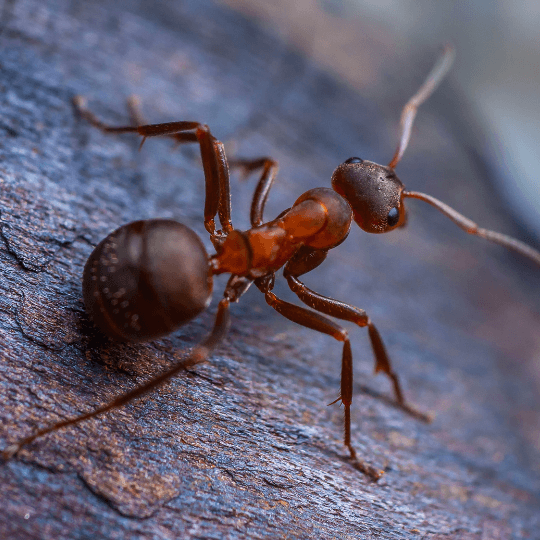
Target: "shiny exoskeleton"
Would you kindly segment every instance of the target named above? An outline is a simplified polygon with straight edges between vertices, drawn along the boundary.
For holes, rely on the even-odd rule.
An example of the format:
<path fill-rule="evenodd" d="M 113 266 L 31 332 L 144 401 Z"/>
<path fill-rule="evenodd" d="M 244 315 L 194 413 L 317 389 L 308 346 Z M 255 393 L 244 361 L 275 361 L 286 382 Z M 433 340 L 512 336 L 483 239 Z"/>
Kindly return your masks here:
<path fill-rule="evenodd" d="M 113 232 L 94 249 L 85 266 L 83 277 L 83 290 L 85 306 L 95 323 L 109 336 L 118 340 L 137 341 L 147 341 L 171 332 L 197 315 L 207 307 L 211 299 L 212 287 L 212 278 L 208 264 L 208 257 L 202 241 L 191 229 L 173 220 L 147 220 L 130 223 Z"/>
<path fill-rule="evenodd" d="M 448 47 L 419 90 L 409 101 L 402 112 L 400 142 L 388 167 L 353 157 L 338 166 L 332 176 L 332 189 L 323 187 L 309 190 L 272 221 L 264 222 L 263 213 L 267 196 L 278 170 L 277 163 L 269 158 L 227 161 L 222 143 L 214 138 L 207 126 L 196 122 L 180 122 L 132 127 L 109 127 L 87 110 L 81 97 L 76 98 L 75 104 L 80 114 L 99 129 L 111 133 L 137 133 L 143 137 L 171 136 L 179 143 L 199 143 L 206 184 L 205 225 L 217 253 L 209 256 L 195 232 L 173 220 L 149 220 L 130 223 L 114 231 L 94 249 L 84 269 L 83 288 L 86 307 L 95 324 L 109 337 L 129 341 L 146 341 L 170 333 L 202 312 L 210 303 L 213 275 L 227 273 L 231 275 L 218 308 L 213 331 L 185 360 L 153 379 L 93 412 L 49 426 L 10 446 L 3 452 L 6 459 L 40 436 L 116 408 L 144 394 L 185 369 L 208 359 L 212 350 L 226 334 L 229 323 L 229 307 L 253 284 L 263 293 L 268 304 L 291 321 L 331 336 L 343 343 L 340 394 L 337 400 L 344 404 L 344 442 L 355 466 L 376 481 L 383 472 L 359 459 L 351 442 L 350 413 L 353 391 L 353 367 L 351 347 L 347 331 L 332 319 L 350 321 L 367 329 L 375 359 L 375 371 L 385 373 L 391 381 L 398 406 L 426 422 L 429 418 L 407 404 L 379 333 L 365 311 L 340 301 L 320 295 L 303 284 L 299 278 L 320 265 L 330 250 L 346 240 L 353 219 L 367 233 L 385 233 L 406 224 L 405 198 L 421 199 L 434 206 L 466 231 L 514 250 L 540 264 L 540 253 L 519 241 L 502 234 L 480 228 L 473 222 L 438 200 L 422 193 L 406 191 L 394 171 L 408 144 L 417 108 L 431 93 L 444 76 L 452 61 L 454 51 Z M 251 207 L 251 228 L 244 232 L 232 227 L 229 185 L 229 166 L 240 168 L 247 173 L 262 169 Z M 276 272 L 281 269 L 290 288 L 308 308 L 282 301 L 272 292 Z M 221 229 L 216 231 L 215 216 L 220 220 Z"/>

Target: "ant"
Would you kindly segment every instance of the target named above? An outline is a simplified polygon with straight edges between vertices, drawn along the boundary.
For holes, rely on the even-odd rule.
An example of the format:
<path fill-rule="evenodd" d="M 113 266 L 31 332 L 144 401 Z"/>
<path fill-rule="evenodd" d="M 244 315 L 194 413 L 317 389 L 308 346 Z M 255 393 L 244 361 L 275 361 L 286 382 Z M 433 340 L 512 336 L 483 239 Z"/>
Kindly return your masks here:
<path fill-rule="evenodd" d="M 391 381 L 397 405 L 408 413 L 424 421 L 431 419 L 407 403 L 378 330 L 364 310 L 317 293 L 306 287 L 299 277 L 320 266 L 330 250 L 347 238 L 353 219 L 365 232 L 384 233 L 406 225 L 405 198 L 420 199 L 435 207 L 465 231 L 518 252 L 540 265 L 540 252 L 511 237 L 478 227 L 475 223 L 440 201 L 426 194 L 406 190 L 394 171 L 407 148 L 418 107 L 428 98 L 441 81 L 452 64 L 455 51 L 448 45 L 420 89 L 406 104 L 401 115 L 399 144 L 389 164 L 384 166 L 352 156 L 337 167 L 332 176 L 332 188 L 322 187 L 309 190 L 272 221 L 264 222 L 263 213 L 268 195 L 278 171 L 278 163 L 269 158 L 227 161 L 223 143 L 214 138 L 207 126 L 198 122 L 184 121 L 134 127 L 112 127 L 102 122 L 87 109 L 83 98 L 76 96 L 74 103 L 81 116 L 106 133 L 135 133 L 144 137 L 163 136 L 173 137 L 178 144 L 199 143 L 206 188 L 204 223 L 217 253 L 209 256 L 197 235 L 186 226 L 173 220 L 155 219 L 131 222 L 111 233 L 93 251 L 84 268 L 83 291 L 86 308 L 94 322 L 105 335 L 118 340 L 137 342 L 152 340 L 170 333 L 205 310 L 211 301 L 213 275 L 225 273 L 231 274 L 217 310 L 213 330 L 183 361 L 140 386 L 92 412 L 51 425 L 9 446 L 2 454 L 7 460 L 36 438 L 117 408 L 151 391 L 182 371 L 207 360 L 228 332 L 230 304 L 238 301 L 253 283 L 263 293 L 267 304 L 289 320 L 332 337 L 343 344 L 341 367 L 341 387 L 339 396 L 333 403 L 340 401 L 344 407 L 344 442 L 354 466 L 375 481 L 384 473 L 360 459 L 351 443 L 350 414 L 353 392 L 353 363 L 348 331 L 330 318 L 352 322 L 367 329 L 375 360 L 375 372 L 384 372 Z M 262 170 L 252 201 L 249 231 L 239 231 L 232 226 L 229 184 L 229 166 L 241 168 L 247 173 Z M 276 272 L 282 268 L 289 287 L 309 309 L 283 301 L 272 292 Z M 216 230 L 215 215 L 220 221 L 221 229 Z"/>

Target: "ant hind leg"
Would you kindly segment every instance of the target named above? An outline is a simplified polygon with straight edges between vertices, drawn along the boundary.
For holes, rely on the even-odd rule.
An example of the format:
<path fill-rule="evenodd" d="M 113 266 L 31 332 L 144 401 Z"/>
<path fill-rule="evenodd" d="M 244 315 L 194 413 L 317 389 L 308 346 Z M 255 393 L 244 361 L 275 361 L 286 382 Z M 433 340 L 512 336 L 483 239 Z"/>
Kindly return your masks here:
<path fill-rule="evenodd" d="M 227 333 L 230 324 L 229 309 L 229 300 L 225 298 L 220 301 L 213 329 L 207 338 L 193 349 L 187 358 L 160 374 L 132 390 L 121 395 L 112 401 L 91 412 L 83 414 L 77 417 L 58 422 L 16 442 L 8 446 L 0 455 L 6 461 L 15 455 L 22 447 L 31 443 L 36 439 L 47 434 L 97 416 L 118 408 L 144 395 L 160 386 L 179 373 L 200 363 L 207 361 L 211 352 L 223 339 Z"/>

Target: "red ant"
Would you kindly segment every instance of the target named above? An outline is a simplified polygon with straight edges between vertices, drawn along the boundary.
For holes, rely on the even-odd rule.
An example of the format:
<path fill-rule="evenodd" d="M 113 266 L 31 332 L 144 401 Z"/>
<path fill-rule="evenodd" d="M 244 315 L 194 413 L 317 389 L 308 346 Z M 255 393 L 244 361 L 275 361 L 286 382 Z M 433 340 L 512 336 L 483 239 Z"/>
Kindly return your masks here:
<path fill-rule="evenodd" d="M 208 360 L 211 352 L 228 332 L 230 302 L 237 302 L 253 283 L 263 293 L 268 304 L 289 320 L 330 336 L 343 343 L 340 396 L 333 402 L 341 401 L 344 406 L 344 443 L 355 466 L 376 481 L 384 473 L 359 459 L 350 440 L 350 410 L 353 392 L 353 366 L 348 331 L 328 317 L 352 322 L 367 328 L 375 359 L 375 372 L 383 371 L 391 379 L 397 404 L 410 414 L 426 421 L 428 417 L 408 406 L 379 333 L 365 311 L 337 300 L 323 296 L 307 288 L 299 278 L 320 265 L 330 250 L 346 240 L 353 219 L 364 231 L 383 234 L 406 224 L 405 198 L 421 199 L 439 210 L 465 231 L 512 249 L 540 264 L 540 252 L 506 235 L 483 229 L 445 204 L 426 194 L 406 190 L 394 171 L 406 150 L 418 107 L 428 98 L 449 69 L 454 55 L 452 47 L 447 47 L 421 87 L 405 106 L 401 116 L 399 145 L 387 167 L 353 157 L 338 166 L 332 176 L 332 189 L 326 187 L 311 189 L 299 197 L 292 206 L 272 221 L 264 222 L 263 213 L 268 194 L 278 171 L 278 163 L 268 158 L 227 161 L 223 144 L 215 139 L 206 125 L 187 121 L 132 127 L 109 127 L 86 109 L 82 97 L 74 101 L 80 114 L 93 125 L 107 133 L 136 133 L 144 137 L 171 136 L 179 143 L 199 143 L 206 185 L 204 222 L 217 253 L 209 257 L 202 243 L 192 230 L 176 221 L 159 219 L 132 222 L 114 231 L 95 248 L 84 268 L 83 289 L 86 308 L 95 323 L 106 335 L 119 340 L 138 342 L 156 339 L 173 331 L 199 314 L 207 307 L 211 299 L 213 275 L 225 273 L 231 274 L 218 308 L 212 332 L 186 359 L 153 379 L 94 411 L 44 428 L 8 447 L 2 454 L 6 460 L 38 437 L 119 407 L 152 390 L 185 369 Z M 229 183 L 229 165 L 242 168 L 248 173 L 262 169 L 251 207 L 251 228 L 244 232 L 232 228 Z M 289 287 L 311 310 L 281 300 L 272 292 L 276 271 L 282 268 Z M 222 229 L 216 230 L 214 218 L 218 214 Z"/>

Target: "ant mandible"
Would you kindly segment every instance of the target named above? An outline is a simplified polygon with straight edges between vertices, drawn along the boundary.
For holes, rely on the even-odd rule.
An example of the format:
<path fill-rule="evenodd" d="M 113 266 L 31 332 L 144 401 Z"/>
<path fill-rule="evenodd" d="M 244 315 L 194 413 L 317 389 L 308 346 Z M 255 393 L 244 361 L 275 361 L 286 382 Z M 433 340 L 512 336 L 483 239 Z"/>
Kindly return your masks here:
<path fill-rule="evenodd" d="M 92 412 L 44 428 L 8 447 L 2 454 L 6 460 L 38 437 L 117 408 L 152 390 L 182 371 L 207 360 L 215 347 L 226 335 L 229 325 L 229 306 L 240 299 L 253 283 L 263 293 L 268 304 L 289 320 L 332 337 L 343 343 L 340 396 L 333 402 L 341 401 L 344 407 L 344 443 L 355 466 L 376 481 L 384 472 L 360 460 L 351 442 L 350 414 L 353 392 L 353 363 L 348 331 L 328 317 L 352 322 L 367 329 L 375 359 L 375 372 L 384 372 L 391 381 L 398 406 L 417 418 L 429 421 L 427 416 L 417 411 L 406 402 L 399 381 L 378 331 L 365 311 L 315 292 L 306 287 L 299 278 L 320 265 L 330 250 L 346 240 L 353 219 L 364 231 L 382 234 L 403 226 L 406 221 L 404 198 L 420 199 L 435 207 L 465 231 L 514 250 L 540 264 L 540 252 L 511 237 L 481 228 L 442 202 L 426 194 L 406 190 L 394 171 L 407 148 L 418 107 L 427 99 L 443 78 L 453 61 L 454 51 L 448 45 L 424 83 L 403 109 L 400 122 L 400 139 L 395 153 L 386 167 L 353 156 L 337 167 L 332 176 L 332 189 L 324 187 L 312 189 L 300 196 L 291 207 L 269 222 L 263 220 L 264 206 L 278 170 L 278 163 L 268 158 L 228 161 L 222 143 L 214 138 L 207 126 L 197 122 L 184 121 L 134 127 L 112 127 L 103 123 L 87 110 L 81 97 L 75 98 L 76 109 L 88 122 L 107 133 L 137 133 L 143 137 L 170 136 L 180 143 L 199 143 L 206 185 L 204 223 L 217 253 L 209 257 L 198 235 L 187 227 L 173 220 L 155 219 L 129 223 L 112 232 L 94 249 L 85 266 L 83 281 L 84 299 L 88 313 L 103 333 L 118 340 L 137 342 L 152 340 L 168 334 L 195 317 L 207 307 L 211 299 L 213 274 L 231 273 L 218 307 L 213 330 L 205 340 L 194 348 L 188 357 L 165 372 Z M 246 173 L 263 169 L 253 197 L 250 216 L 251 228 L 242 232 L 232 227 L 229 184 L 229 166 L 243 168 Z M 276 271 L 282 268 L 289 287 L 309 309 L 283 301 L 272 292 Z M 221 229 L 216 231 L 215 215 L 220 219 Z"/>

